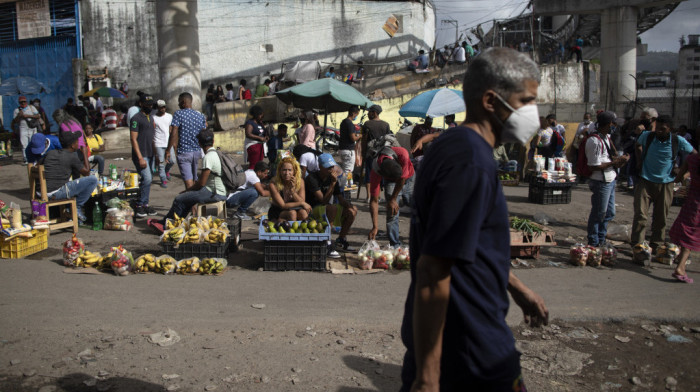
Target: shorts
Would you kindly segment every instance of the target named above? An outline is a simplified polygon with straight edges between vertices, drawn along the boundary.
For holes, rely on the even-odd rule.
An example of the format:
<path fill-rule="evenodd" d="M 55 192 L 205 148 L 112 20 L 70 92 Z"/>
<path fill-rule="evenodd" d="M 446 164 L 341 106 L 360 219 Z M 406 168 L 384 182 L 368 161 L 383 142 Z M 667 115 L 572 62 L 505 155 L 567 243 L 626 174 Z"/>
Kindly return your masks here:
<path fill-rule="evenodd" d="M 355 150 L 339 150 L 340 161 L 339 164 L 344 173 L 349 173 L 353 172 L 355 164 Z"/>
<path fill-rule="evenodd" d="M 187 181 L 191 180 L 196 181 L 197 179 L 198 162 L 201 157 L 201 151 L 194 151 L 190 152 L 179 153 L 177 156 L 177 163 L 182 176 L 183 180 Z"/>

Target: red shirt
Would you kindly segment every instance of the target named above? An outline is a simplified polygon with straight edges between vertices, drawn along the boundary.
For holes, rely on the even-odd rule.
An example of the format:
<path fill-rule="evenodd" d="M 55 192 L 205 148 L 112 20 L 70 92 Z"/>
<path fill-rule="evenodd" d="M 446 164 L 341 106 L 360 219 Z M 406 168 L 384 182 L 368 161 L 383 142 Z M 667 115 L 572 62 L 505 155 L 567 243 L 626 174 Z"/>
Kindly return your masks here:
<path fill-rule="evenodd" d="M 112 109 L 106 109 L 101 113 L 103 114 L 104 122 L 105 126 L 110 130 L 112 130 L 116 129 L 118 121 L 117 112 Z"/>
<path fill-rule="evenodd" d="M 410 160 L 408 152 L 405 148 L 401 147 L 391 147 L 397 155 L 397 160 L 401 165 L 402 169 L 402 173 L 401 178 L 405 180 L 408 179 L 414 175 L 414 168 Z M 371 170 L 370 177 L 370 195 L 379 197 L 380 192 L 380 185 L 382 178 L 380 175 L 373 170 Z M 385 159 L 392 159 L 389 157 L 382 157 Z"/>

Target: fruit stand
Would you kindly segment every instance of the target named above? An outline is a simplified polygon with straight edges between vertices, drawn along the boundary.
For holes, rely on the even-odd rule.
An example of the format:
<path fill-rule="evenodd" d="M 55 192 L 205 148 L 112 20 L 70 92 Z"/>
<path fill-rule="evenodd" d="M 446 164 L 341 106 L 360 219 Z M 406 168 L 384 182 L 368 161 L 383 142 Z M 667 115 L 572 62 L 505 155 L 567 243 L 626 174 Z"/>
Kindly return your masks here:
<path fill-rule="evenodd" d="M 302 271 L 326 271 L 327 241 L 331 240 L 331 228 L 326 216 L 319 222 L 314 219 L 302 221 L 284 221 L 277 223 L 270 221 L 266 216 L 261 219 L 259 230 L 259 239 L 265 241 L 264 252 L 264 270 L 283 271 L 289 270 Z"/>

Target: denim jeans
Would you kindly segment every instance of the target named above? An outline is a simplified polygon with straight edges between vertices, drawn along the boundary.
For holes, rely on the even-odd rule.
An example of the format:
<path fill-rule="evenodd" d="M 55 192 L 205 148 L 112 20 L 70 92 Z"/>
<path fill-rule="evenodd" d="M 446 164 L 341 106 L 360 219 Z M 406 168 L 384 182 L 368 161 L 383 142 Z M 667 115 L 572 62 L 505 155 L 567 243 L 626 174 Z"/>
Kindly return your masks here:
<path fill-rule="evenodd" d="M 386 220 L 386 228 L 389 239 L 390 245 L 395 248 L 401 245 L 399 230 L 399 213 L 393 216 L 390 216 L 390 211 L 387 211 Z M 397 203 L 403 202 L 404 205 L 409 205 L 410 207 L 413 193 L 413 187 L 414 175 L 411 178 L 407 179 L 401 191 L 397 197 Z M 395 188 L 396 183 L 392 182 L 386 182 L 384 189 L 386 202 L 390 200 Z"/>
<path fill-rule="evenodd" d="M 27 162 L 26 149 L 29 144 L 30 144 L 32 136 L 37 133 L 37 129 L 35 128 L 31 128 L 24 130 L 20 131 L 20 143 L 22 147 L 22 151 L 24 160 L 24 162 Z"/>
<path fill-rule="evenodd" d="M 226 202 L 227 207 L 231 208 L 237 206 L 238 206 L 238 212 L 242 213 L 246 213 L 251 204 L 258 198 L 258 191 L 253 187 L 242 191 L 237 192 L 229 197 Z"/>
<path fill-rule="evenodd" d="M 152 181 L 152 174 L 151 167 L 153 164 L 154 157 L 144 157 L 147 164 L 145 168 L 140 168 L 139 162 L 134 157 L 132 160 L 140 177 L 140 196 L 136 206 L 147 206 L 149 202 L 150 193 L 150 189 Z"/>
<path fill-rule="evenodd" d="M 82 208 L 86 202 L 87 202 L 98 183 L 97 177 L 91 176 L 87 176 L 68 182 L 59 188 L 51 197 L 51 199 L 61 200 L 75 197 L 77 206 Z"/>
<path fill-rule="evenodd" d="M 588 179 L 589 189 L 593 192 L 591 196 L 591 211 L 589 216 L 587 229 L 588 235 L 588 244 L 594 246 L 598 246 L 605 241 L 608 223 L 615 217 L 615 192 L 616 180 L 608 183 L 596 180 Z"/>
<path fill-rule="evenodd" d="M 100 176 L 104 175 L 104 168 L 105 162 L 104 164 L 104 159 L 105 158 L 100 155 L 93 155 L 88 158 L 90 163 L 92 163 L 96 161 L 98 165 L 98 172 Z"/>
<path fill-rule="evenodd" d="M 156 147 L 156 150 L 159 164 L 158 167 L 159 175 L 161 182 L 166 181 L 167 179 L 167 175 L 170 171 L 174 163 L 171 157 L 175 156 L 174 150 L 175 149 L 171 148 L 169 161 L 165 164 L 165 154 L 167 147 Z"/>
<path fill-rule="evenodd" d="M 175 214 L 182 217 L 186 216 L 193 206 L 199 203 L 207 203 L 225 200 L 225 196 L 214 194 L 206 188 L 202 188 L 195 191 L 189 191 L 179 194 L 174 200 L 170 210 L 165 217 L 172 219 Z"/>

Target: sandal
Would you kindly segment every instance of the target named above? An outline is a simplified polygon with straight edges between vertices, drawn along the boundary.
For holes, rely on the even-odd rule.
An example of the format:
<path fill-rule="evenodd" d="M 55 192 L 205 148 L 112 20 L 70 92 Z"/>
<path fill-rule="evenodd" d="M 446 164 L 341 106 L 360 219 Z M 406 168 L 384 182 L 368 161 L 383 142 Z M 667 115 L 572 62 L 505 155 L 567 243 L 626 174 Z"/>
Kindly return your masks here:
<path fill-rule="evenodd" d="M 694 280 L 686 275 L 681 275 L 674 272 L 673 274 L 672 272 L 672 277 L 681 282 L 691 284 L 695 281 Z"/>
<path fill-rule="evenodd" d="M 157 220 L 155 219 L 148 219 L 146 224 L 159 234 L 162 234 L 164 231 L 163 225 Z"/>

